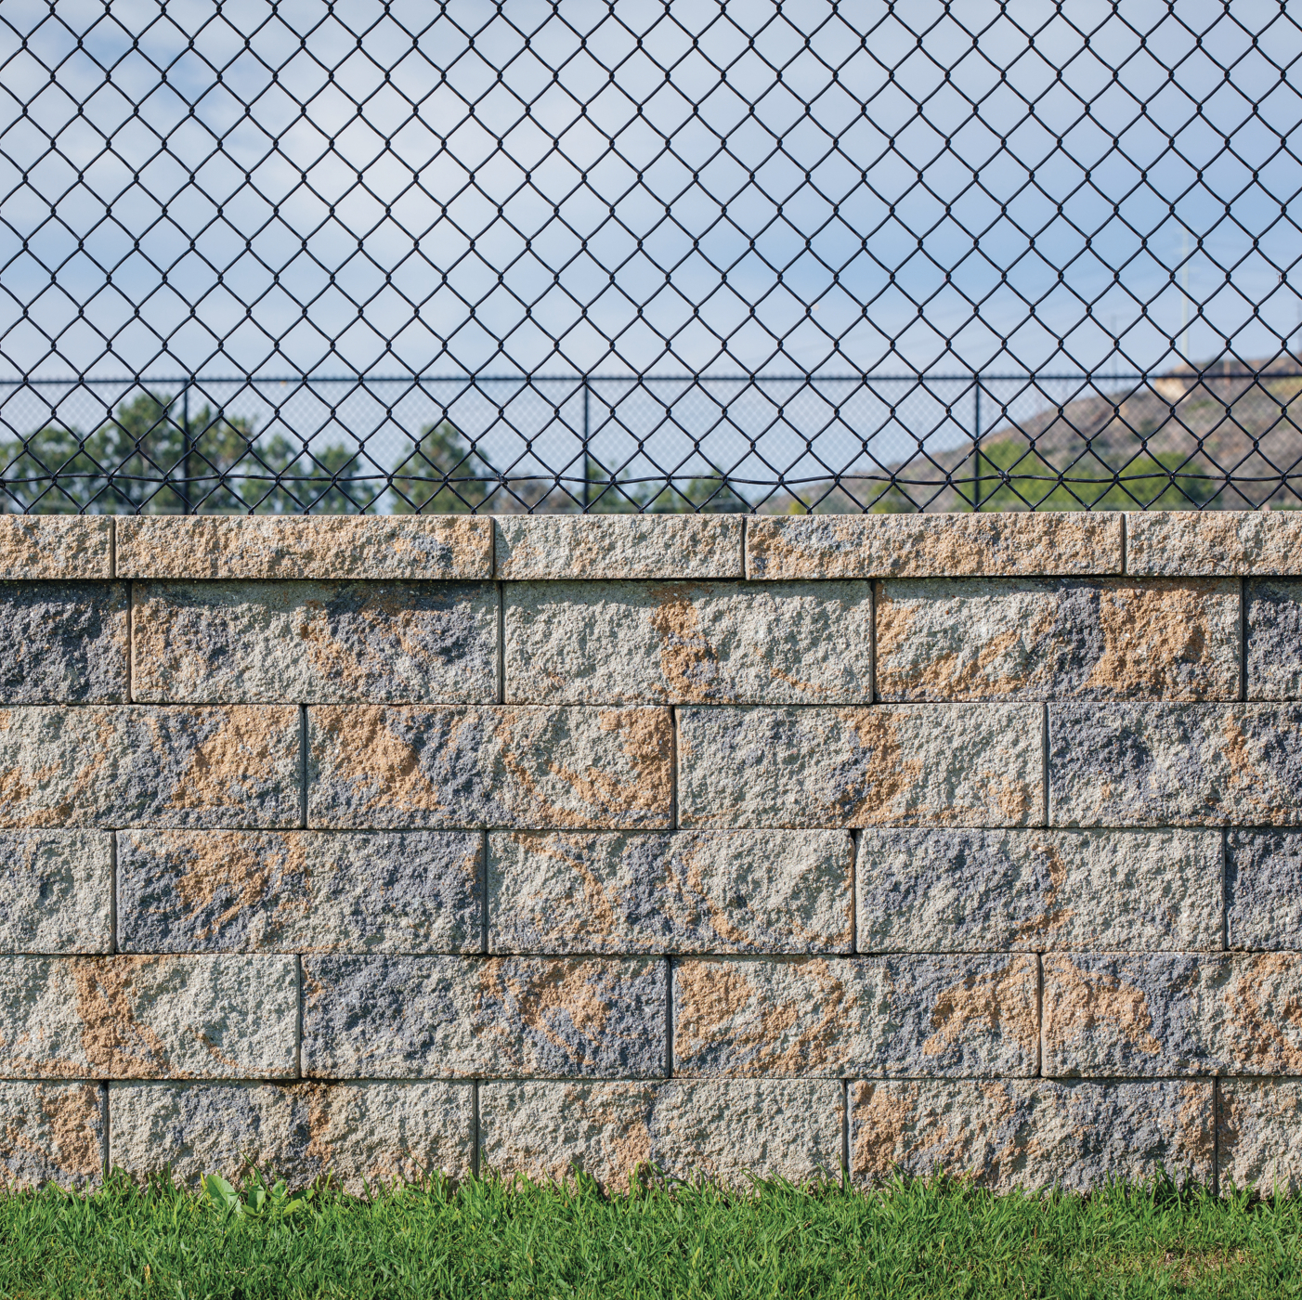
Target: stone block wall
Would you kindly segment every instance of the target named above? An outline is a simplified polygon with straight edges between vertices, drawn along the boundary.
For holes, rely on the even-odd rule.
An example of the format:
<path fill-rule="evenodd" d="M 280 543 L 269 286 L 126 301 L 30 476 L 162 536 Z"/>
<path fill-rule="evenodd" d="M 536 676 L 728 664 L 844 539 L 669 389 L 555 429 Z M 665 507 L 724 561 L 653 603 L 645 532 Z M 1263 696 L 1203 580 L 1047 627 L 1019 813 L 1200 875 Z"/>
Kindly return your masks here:
<path fill-rule="evenodd" d="M 677 1175 L 879 1178 L 940 1165 L 1002 1189 L 1171 1171 L 1225 1184 L 1302 1178 L 1302 513 L 830 517 L 0 518 L 0 1176 L 11 1183 L 93 1184 L 106 1164 L 191 1178 L 258 1160 L 301 1182 L 332 1168 L 348 1186 L 436 1170 L 562 1176 L 576 1163 L 614 1187 L 647 1160 Z"/>

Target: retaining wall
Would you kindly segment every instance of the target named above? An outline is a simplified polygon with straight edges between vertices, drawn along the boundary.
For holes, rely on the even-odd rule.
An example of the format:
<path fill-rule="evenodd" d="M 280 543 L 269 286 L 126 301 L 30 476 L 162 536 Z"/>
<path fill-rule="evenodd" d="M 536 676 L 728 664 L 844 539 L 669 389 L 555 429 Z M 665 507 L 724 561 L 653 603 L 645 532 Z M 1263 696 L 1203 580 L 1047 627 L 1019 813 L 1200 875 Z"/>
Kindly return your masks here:
<path fill-rule="evenodd" d="M 234 1174 L 248 1155 L 303 1181 L 332 1167 L 347 1184 L 427 1170 L 563 1175 L 575 1162 L 615 1186 L 640 1162 L 737 1181 L 747 1172 L 875 1178 L 942 1165 L 1000 1187 L 1173 1171 L 1212 1181 L 1294 1180 L 1302 1165 L 1302 824 L 1302 569 L 1302 513 L 773 518 L 0 518 L 0 1173 L 12 1182 L 93 1183 L 104 1166 Z"/>

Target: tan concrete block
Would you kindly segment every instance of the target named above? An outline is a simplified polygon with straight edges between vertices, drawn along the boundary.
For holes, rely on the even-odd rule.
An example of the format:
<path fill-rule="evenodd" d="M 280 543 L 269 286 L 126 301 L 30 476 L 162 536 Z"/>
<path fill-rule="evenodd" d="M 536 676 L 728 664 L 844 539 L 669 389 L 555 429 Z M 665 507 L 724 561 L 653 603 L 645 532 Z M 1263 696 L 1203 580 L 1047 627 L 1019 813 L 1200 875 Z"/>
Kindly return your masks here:
<path fill-rule="evenodd" d="M 315 516 L 193 516 L 131 516 L 117 520 L 117 577 L 137 579 L 491 579 L 492 575 L 492 519 L 465 515 Z"/>
<path fill-rule="evenodd" d="M 1081 512 L 1014 512 L 981 514 L 923 514 L 764 516 L 747 521 L 747 575 L 759 580 L 898 577 L 1025 576 L 1092 575 L 1122 573 L 1121 523 L 1119 514 Z"/>
<path fill-rule="evenodd" d="M 0 580 L 104 579 L 113 577 L 113 519 L 107 516 L 13 515 L 0 515 Z"/>
<path fill-rule="evenodd" d="M 126 583 L 78 582 L 0 583 L 0 701 L 12 704 L 118 703 L 128 700 L 129 587 Z"/>
<path fill-rule="evenodd" d="M 1240 617 L 1237 580 L 1072 579 L 944 580 L 896 580 L 877 584 L 877 694 L 882 700 L 1096 699 L 1238 700 Z"/>
<path fill-rule="evenodd" d="M 1277 1078 L 1255 1079 L 1223 1079 L 1219 1086 L 1220 1095 L 1218 1121 L 1220 1183 L 1222 1191 L 1253 1186 L 1265 1197 L 1277 1191 L 1296 1192 L 1302 1185 L 1302 1080 Z"/>
<path fill-rule="evenodd" d="M 869 828 L 862 832 L 855 861 L 859 951 L 979 951 L 1023 949 L 1219 950 L 1222 946 L 1222 883 L 1221 838 L 1219 832 L 1178 830 L 1082 831 Z"/>
<path fill-rule="evenodd" d="M 1267 512 L 1217 511 L 1161 511 L 1126 513 L 1126 572 L 1135 575 L 1180 577 L 1302 575 L 1302 514 L 1292 511 Z"/>
<path fill-rule="evenodd" d="M 681 516 L 625 515 L 551 516 L 503 516 L 495 519 L 496 577 L 508 580 L 543 579 L 615 579 L 738 578 L 743 575 L 741 518 L 727 515 L 687 515 Z"/>
<path fill-rule="evenodd" d="M 294 957 L 220 956 L 170 957 L 0 957 L 0 1075 L 12 1077 L 178 1078 L 285 1077 L 296 1073 L 297 969 Z"/>
<path fill-rule="evenodd" d="M 113 836 L 103 831 L 57 831 L 0 832 L 0 953 L 105 953 L 112 952 Z"/>
<path fill-rule="evenodd" d="M 1210 1183 L 1213 1175 L 1212 1083 L 1175 1080 L 1128 1083 L 1057 1082 L 1048 1080 L 947 1081 L 943 1080 L 857 1081 L 851 1085 L 851 1175 L 856 1182 L 881 1183 L 897 1172 L 924 1177 L 939 1168 L 952 1176 L 970 1176 L 977 1185 L 1003 1193 L 1017 1187 L 1033 1190 L 1056 1186 L 1070 1192 L 1086 1193 L 1117 1177 L 1144 1181 L 1162 1172 Z"/>
<path fill-rule="evenodd" d="M 309 1082 L 285 1085 L 242 1083 L 113 1083 L 109 1090 L 114 1163 L 139 1179 L 168 1170 L 177 1181 L 193 1186 L 211 1172 L 235 1182 L 249 1167 L 246 1159 L 297 1188 L 331 1172 L 341 1188 L 356 1195 L 396 1180 L 413 1182 L 436 1173 L 462 1179 L 470 1174 L 473 1162 L 472 1084 L 437 1081 L 369 1081 L 342 1083 Z"/>
<path fill-rule="evenodd" d="M 850 952 L 852 941 L 851 910 L 852 843 L 849 834 L 833 831 L 742 831 L 657 834 L 584 834 L 569 832 L 492 832 L 489 837 L 489 942 L 493 952 L 569 953 Z"/>
<path fill-rule="evenodd" d="M 649 708 L 601 709 L 493 706 L 463 708 L 430 706 L 322 706 L 309 709 L 309 821 L 315 827 L 470 827 L 637 829 L 668 828 L 672 810 L 671 727 L 669 710 Z"/>
<path fill-rule="evenodd" d="M 1043 821 L 1042 713 L 1036 705 L 897 705 L 856 708 L 685 707 L 679 712 L 679 824 L 694 828 L 769 827 L 851 827 L 880 824 L 1008 826 L 1037 824 Z"/>
<path fill-rule="evenodd" d="M 1302 831 L 1256 830 L 1231 830 L 1226 837 L 1225 883 L 1226 947 L 1233 949 L 1262 950 L 1296 950 L 1302 948 Z"/>
<path fill-rule="evenodd" d="M 106 1163 L 106 1117 L 102 1085 L 91 1082 L 64 1083 L 0 1082 L 0 1183 L 7 1193 L 54 1183 L 68 1190 L 86 1190 L 99 1186 Z"/>
<path fill-rule="evenodd" d="M 801 958 L 781 960 L 723 958 L 678 960 L 673 964 L 674 1072 L 686 1076 L 760 1076 L 931 1075 L 939 1077 L 1030 1075 L 1036 1072 L 1038 1045 L 1038 965 L 1036 956 L 1006 953 L 958 956 L 917 955 L 852 959 Z"/>
<path fill-rule="evenodd" d="M 750 1189 L 749 1176 L 781 1177 L 800 1184 L 824 1177 L 840 1178 L 842 1090 L 838 1080 L 677 1080 L 664 1082 L 573 1083 L 542 1081 L 487 1083 L 480 1088 L 481 1157 L 484 1168 L 506 1177 L 523 1174 L 537 1181 L 569 1181 L 576 1167 L 616 1192 L 660 1170 L 669 1178 L 712 1180 L 740 1191 Z"/>
<path fill-rule="evenodd" d="M 868 583 L 736 583 L 559 582 L 510 584 L 505 590 L 505 675 L 508 700 L 538 703 L 871 703 L 873 618 L 871 591 Z"/>
<path fill-rule="evenodd" d="M 200 827 L 237 823 L 256 826 L 296 825 L 300 816 L 300 721 L 298 708 L 265 705 L 210 707 L 19 707 L 0 709 L 0 827 L 22 827 L 158 825 Z"/>

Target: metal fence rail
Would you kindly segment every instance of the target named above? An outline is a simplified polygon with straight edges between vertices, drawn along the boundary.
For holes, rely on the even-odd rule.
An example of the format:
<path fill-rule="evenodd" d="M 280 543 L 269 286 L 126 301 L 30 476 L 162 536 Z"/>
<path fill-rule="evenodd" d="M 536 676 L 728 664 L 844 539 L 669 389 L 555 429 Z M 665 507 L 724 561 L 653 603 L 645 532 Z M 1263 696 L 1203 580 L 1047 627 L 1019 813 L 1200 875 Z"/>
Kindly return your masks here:
<path fill-rule="evenodd" d="M 6 511 L 804 511 L 1260 507 L 1302 503 L 1298 257 L 1302 24 L 1281 0 L 909 0 L 731 0 L 717 5 L 611 0 L 349 0 L 224 0 L 7 0 L 0 15 L 0 508 Z"/>

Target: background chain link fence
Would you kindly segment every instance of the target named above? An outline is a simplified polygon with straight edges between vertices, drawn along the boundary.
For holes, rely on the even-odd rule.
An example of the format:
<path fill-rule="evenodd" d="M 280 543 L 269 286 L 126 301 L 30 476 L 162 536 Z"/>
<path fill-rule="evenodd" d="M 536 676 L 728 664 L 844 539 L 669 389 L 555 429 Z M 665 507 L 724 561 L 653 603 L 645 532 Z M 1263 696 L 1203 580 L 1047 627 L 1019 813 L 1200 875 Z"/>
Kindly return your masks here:
<path fill-rule="evenodd" d="M 1302 501 L 1302 368 L 1291 345 L 1299 329 L 1299 17 L 1281 0 L 691 0 L 4 0 L 0 15 L 0 504 L 7 512 L 908 510 L 1288 506 Z"/>

